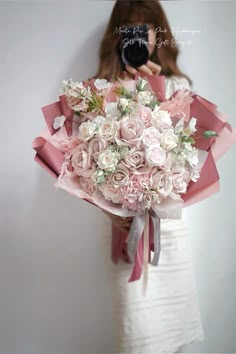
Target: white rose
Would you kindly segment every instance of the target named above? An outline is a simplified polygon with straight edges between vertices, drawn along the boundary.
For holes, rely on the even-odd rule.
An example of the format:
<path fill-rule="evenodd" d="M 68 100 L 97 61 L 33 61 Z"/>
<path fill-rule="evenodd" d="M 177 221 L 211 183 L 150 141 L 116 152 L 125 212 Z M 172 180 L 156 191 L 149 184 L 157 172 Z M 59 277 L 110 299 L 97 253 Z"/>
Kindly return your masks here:
<path fill-rule="evenodd" d="M 114 136 L 116 129 L 115 121 L 107 119 L 102 122 L 101 123 L 98 128 L 98 133 L 96 134 L 100 137 L 105 139 L 106 140 L 111 140 L 115 137 Z"/>
<path fill-rule="evenodd" d="M 151 145 L 160 145 L 161 135 L 159 131 L 154 127 L 149 127 L 144 130 L 144 132 L 142 140 L 143 144 L 147 147 Z"/>
<path fill-rule="evenodd" d="M 169 112 L 164 110 L 161 110 L 156 106 L 154 110 L 152 111 L 151 116 L 152 117 L 151 120 L 152 124 L 157 128 L 162 130 L 169 129 L 172 125 L 172 121 Z"/>
<path fill-rule="evenodd" d="M 175 193 L 186 193 L 187 189 L 188 186 L 191 179 L 190 173 L 185 169 L 183 168 L 176 168 L 176 169 L 172 171 L 172 175 L 173 187 Z"/>
<path fill-rule="evenodd" d="M 172 129 L 168 129 L 168 130 L 163 131 L 161 139 L 161 145 L 164 150 L 169 151 L 176 147 L 178 143 L 178 136 L 175 135 L 173 130 Z"/>
<path fill-rule="evenodd" d="M 191 152 L 190 151 L 187 157 L 187 161 L 188 161 L 191 167 L 195 167 L 198 163 L 198 149 L 194 148 L 193 149 Z"/>
<path fill-rule="evenodd" d="M 117 102 L 112 102 L 108 103 L 105 107 L 106 117 L 108 119 L 112 119 L 117 118 L 120 114 L 119 110 L 117 108 Z"/>
<path fill-rule="evenodd" d="M 154 191 L 150 190 L 146 190 L 148 191 L 144 191 L 139 197 L 139 200 L 142 204 L 144 208 L 146 208 L 150 209 L 152 206 L 152 205 L 160 202 L 160 198 L 158 194 Z"/>
<path fill-rule="evenodd" d="M 152 167 L 153 166 L 161 166 L 164 164 L 166 157 L 166 152 L 158 145 L 153 145 L 149 147 L 148 147 L 145 154 L 145 158 L 148 165 L 148 166 Z"/>
<path fill-rule="evenodd" d="M 119 103 L 119 105 L 123 107 L 124 110 L 128 105 L 129 103 L 128 99 L 124 98 L 120 98 Z"/>
<path fill-rule="evenodd" d="M 93 137 L 95 133 L 96 128 L 96 124 L 90 121 L 86 121 L 88 122 L 83 122 L 79 127 L 78 137 L 83 141 L 87 141 Z"/>
<path fill-rule="evenodd" d="M 152 93 L 148 91 L 140 91 L 142 92 L 138 92 L 136 98 L 138 103 L 143 104 L 143 105 L 150 104 L 151 100 L 152 102 L 153 97 Z"/>
<path fill-rule="evenodd" d="M 97 124 L 98 126 L 104 122 L 105 121 L 105 117 L 99 115 L 97 116 L 93 119 L 93 122 Z"/>
<path fill-rule="evenodd" d="M 109 171 L 114 171 L 117 164 L 118 164 L 119 158 L 119 154 L 111 152 L 112 151 L 106 150 L 105 150 L 98 156 L 98 160 L 97 163 L 100 168 Z"/>

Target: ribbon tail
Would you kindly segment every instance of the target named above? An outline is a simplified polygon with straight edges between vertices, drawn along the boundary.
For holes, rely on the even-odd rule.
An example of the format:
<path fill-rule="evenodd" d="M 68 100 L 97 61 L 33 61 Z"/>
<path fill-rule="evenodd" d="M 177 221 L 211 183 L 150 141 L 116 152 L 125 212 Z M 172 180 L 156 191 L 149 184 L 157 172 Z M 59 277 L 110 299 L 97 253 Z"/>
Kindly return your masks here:
<path fill-rule="evenodd" d="M 159 262 L 160 253 L 161 251 L 160 232 L 160 223 L 161 221 L 159 216 L 152 210 L 150 212 L 153 224 L 153 228 L 154 244 L 154 254 L 151 264 L 157 266 Z"/>
<path fill-rule="evenodd" d="M 131 275 L 128 281 L 129 282 L 135 281 L 139 279 L 140 279 L 142 273 L 143 261 L 143 233 L 139 241 L 138 246 L 135 257 L 135 260 Z"/>
<path fill-rule="evenodd" d="M 141 214 L 143 215 L 138 215 L 133 218 L 133 221 L 131 225 L 130 231 L 127 238 L 127 246 L 128 254 L 132 262 L 134 262 L 136 253 L 138 248 L 138 246 L 140 239 L 141 239 L 145 224 L 145 214 Z"/>
<path fill-rule="evenodd" d="M 144 237 L 144 255 L 143 260 L 144 258 L 143 275 L 143 282 L 142 295 L 145 296 L 146 296 L 147 287 L 148 277 L 148 269 L 149 251 L 149 213 L 147 208 L 145 211 L 145 218 Z"/>
<path fill-rule="evenodd" d="M 145 214 L 143 214 L 134 217 L 127 240 L 127 249 L 130 260 L 134 263 L 134 266 L 130 277 L 128 281 L 130 282 L 136 280 L 138 280 L 141 276 L 143 264 L 143 232 L 145 224 Z"/>

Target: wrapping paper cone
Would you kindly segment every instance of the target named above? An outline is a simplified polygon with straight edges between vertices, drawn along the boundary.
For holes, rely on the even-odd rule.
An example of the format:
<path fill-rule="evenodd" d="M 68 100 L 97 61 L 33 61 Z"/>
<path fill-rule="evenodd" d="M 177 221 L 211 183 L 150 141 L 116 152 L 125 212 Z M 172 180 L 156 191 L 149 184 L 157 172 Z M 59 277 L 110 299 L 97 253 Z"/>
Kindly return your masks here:
<path fill-rule="evenodd" d="M 215 166 L 216 161 L 224 155 L 227 151 L 236 141 L 236 131 L 226 120 L 226 116 L 218 111 L 216 104 L 213 103 L 193 92 L 188 90 L 177 90 L 167 101 L 165 97 L 165 77 L 149 75 L 142 73 L 135 74 L 135 80 L 140 76 L 146 80 L 158 99 L 165 108 L 172 105 L 173 111 L 173 120 L 180 118 L 179 113 L 184 113 L 186 122 L 192 117 L 197 118 L 197 132 L 200 136 L 205 130 L 214 130 L 219 136 L 208 139 L 202 138 L 196 139 L 196 147 L 204 152 L 207 157 L 201 169 L 200 178 L 195 182 L 191 182 L 186 193 L 182 197 L 182 202 L 184 207 L 200 201 L 219 191 L 219 175 Z M 61 139 L 69 139 L 73 134 L 72 126 L 74 113 L 68 106 L 65 94 L 61 95 L 58 101 L 45 106 L 41 108 L 46 122 L 47 126 L 33 142 L 32 146 L 36 153 L 34 160 L 57 180 L 58 185 L 63 189 L 72 194 L 102 209 L 122 215 L 122 210 L 110 202 L 102 200 L 98 193 L 92 196 L 88 196 L 86 192 L 82 190 L 79 182 L 68 176 L 64 176 L 62 172 L 65 160 L 65 155 L 56 136 L 60 128 L 56 130 L 53 127 L 54 119 L 59 116 L 66 116 L 65 129 L 61 135 Z M 126 239 L 127 235 L 121 232 L 112 223 L 112 247 L 111 254 L 112 260 L 115 264 L 121 259 L 128 263 L 132 262 L 129 257 Z M 139 279 L 142 273 L 142 268 L 144 261 L 144 231 L 138 243 L 132 273 L 128 282 L 134 281 Z M 151 251 L 154 251 L 154 231 L 152 222 L 149 218 L 149 237 L 148 241 L 149 249 L 148 260 L 151 261 Z M 178 94 L 183 94 L 183 100 L 180 112 L 174 110 L 173 103 Z M 107 102 L 111 102 L 115 99 L 111 89 L 106 98 Z M 92 119 L 93 115 L 89 113 L 84 118 Z M 94 87 L 94 80 L 90 80 L 90 84 Z M 168 204 L 167 210 L 171 210 L 171 206 Z M 60 133 L 57 137 L 60 141 Z"/>

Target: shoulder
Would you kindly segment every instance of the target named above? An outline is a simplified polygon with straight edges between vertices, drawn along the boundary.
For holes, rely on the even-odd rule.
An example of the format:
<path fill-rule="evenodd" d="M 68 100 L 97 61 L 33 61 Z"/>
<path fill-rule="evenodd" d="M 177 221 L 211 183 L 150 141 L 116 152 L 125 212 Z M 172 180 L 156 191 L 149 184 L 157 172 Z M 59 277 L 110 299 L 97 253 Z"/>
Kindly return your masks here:
<path fill-rule="evenodd" d="M 186 78 L 181 76 L 172 75 L 170 76 L 165 78 L 165 82 L 166 96 L 167 100 L 176 90 L 181 89 L 187 89 L 192 90 L 192 88 L 189 82 Z"/>

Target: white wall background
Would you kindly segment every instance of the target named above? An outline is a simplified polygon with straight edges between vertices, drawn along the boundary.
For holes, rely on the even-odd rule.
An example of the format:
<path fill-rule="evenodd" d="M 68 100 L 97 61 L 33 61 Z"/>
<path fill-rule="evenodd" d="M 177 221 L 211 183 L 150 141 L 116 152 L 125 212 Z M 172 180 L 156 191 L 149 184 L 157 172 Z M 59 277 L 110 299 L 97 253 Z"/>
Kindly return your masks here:
<path fill-rule="evenodd" d="M 0 232 L 0 354 L 52 354 L 111 353 L 114 339 L 112 333 L 111 302 L 104 272 L 104 261 L 101 250 L 101 214 L 91 205 L 52 187 L 55 180 L 33 161 L 34 152 L 31 148 L 32 141 L 44 127 L 44 120 L 40 108 L 45 105 L 57 100 L 59 88 L 63 79 L 83 80 L 96 72 L 98 47 L 114 1 L 19 1 L 0 1 L 0 98 L 1 102 L 0 131 L 1 156 L 0 173 Z M 236 296 L 235 275 L 236 259 L 235 255 L 236 201 L 234 185 L 236 178 L 235 158 L 236 150 L 236 145 L 217 163 L 221 179 L 221 191 L 209 199 L 188 209 L 195 274 L 205 335 L 205 341 L 186 346 L 184 352 L 217 353 L 236 352 Z M 227 114 L 232 125 L 236 126 L 235 107 L 235 64 L 236 60 L 235 39 L 236 30 L 234 22 L 236 11 L 236 1 L 179 1 L 162 1 L 172 28 L 200 30 L 192 39 L 191 34 L 184 34 L 179 40 L 192 40 L 192 44 L 183 46 L 179 64 L 193 80 L 195 88 L 201 95 L 218 104 L 219 110 Z"/>

